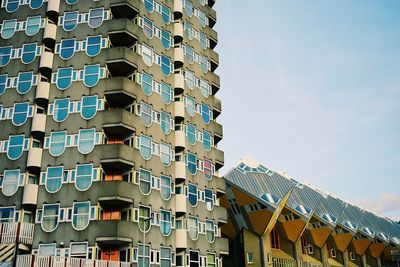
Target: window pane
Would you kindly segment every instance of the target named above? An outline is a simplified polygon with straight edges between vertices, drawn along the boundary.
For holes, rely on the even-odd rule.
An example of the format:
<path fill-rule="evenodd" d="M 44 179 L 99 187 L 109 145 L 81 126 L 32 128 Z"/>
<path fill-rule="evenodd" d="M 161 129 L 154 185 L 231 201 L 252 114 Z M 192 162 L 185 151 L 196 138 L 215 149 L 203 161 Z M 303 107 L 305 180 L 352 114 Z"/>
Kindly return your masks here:
<path fill-rule="evenodd" d="M 140 107 L 140 116 L 141 120 L 146 127 L 147 127 L 151 126 L 152 122 L 152 112 L 153 114 L 152 106 L 143 102 L 141 102 Z"/>
<path fill-rule="evenodd" d="M 165 236 L 169 236 L 171 232 L 171 211 L 161 210 L 160 215 L 160 227 L 161 233 Z"/>
<path fill-rule="evenodd" d="M 82 129 L 79 131 L 79 135 L 78 148 L 79 152 L 83 154 L 89 154 L 94 149 L 95 143 L 95 130 L 94 128 L 92 129 Z"/>
<path fill-rule="evenodd" d="M 172 98 L 171 94 L 172 94 L 171 86 L 165 83 L 161 83 L 161 96 L 162 100 L 165 104 L 169 104 L 170 103 Z"/>
<path fill-rule="evenodd" d="M 6 66 L 9 62 L 11 58 L 11 53 L 12 47 L 10 46 L 6 46 L 8 47 L 0 47 L 0 67 L 2 67 Z"/>
<path fill-rule="evenodd" d="M 85 86 L 90 88 L 91 87 L 95 86 L 98 82 L 100 77 L 100 65 L 98 64 L 94 65 L 91 65 L 85 66 L 84 71 L 84 78 L 83 82 Z"/>
<path fill-rule="evenodd" d="M 53 156 L 59 156 L 64 153 L 65 148 L 66 144 L 66 140 L 67 132 L 65 131 L 61 131 L 63 132 L 52 132 L 50 138 L 50 142 L 49 153 Z"/>
<path fill-rule="evenodd" d="M 68 98 L 66 99 L 56 99 L 54 103 L 54 108 L 53 119 L 58 122 L 62 122 L 63 121 L 68 117 L 69 113 L 70 99 Z"/>
<path fill-rule="evenodd" d="M 139 177 L 139 188 L 142 194 L 147 195 L 150 193 L 151 189 L 151 172 L 147 170 L 141 169 L 140 168 Z"/>
<path fill-rule="evenodd" d="M 140 138 L 140 153 L 145 160 L 147 160 L 151 158 L 152 154 L 152 138 L 144 135 L 141 135 Z"/>
<path fill-rule="evenodd" d="M 187 155 L 187 159 L 188 169 L 190 174 L 195 175 L 197 172 L 197 156 L 195 154 L 189 153 Z"/>
<path fill-rule="evenodd" d="M 83 230 L 89 225 L 90 211 L 90 202 L 79 202 L 73 204 L 73 211 L 72 224 L 75 230 Z"/>
<path fill-rule="evenodd" d="M 11 19 L 7 20 L 4 20 L 3 23 L 1 32 L 1 36 L 3 39 L 7 39 L 11 38 L 14 34 L 16 30 L 17 23 L 17 19 Z"/>
<path fill-rule="evenodd" d="M 142 73 L 141 78 L 142 76 L 142 80 L 141 83 L 142 89 L 145 94 L 149 96 L 152 94 L 153 88 L 152 90 L 153 84 L 153 80 L 152 76 L 146 73 Z"/>
<path fill-rule="evenodd" d="M 31 88 L 33 84 L 33 72 L 20 72 L 18 75 L 17 92 L 20 94 L 24 94 L 30 91 Z"/>
<path fill-rule="evenodd" d="M 97 95 L 92 95 L 94 96 L 83 96 L 82 98 L 82 102 L 81 115 L 84 119 L 89 120 L 93 118 L 96 115 L 97 111 L 97 105 L 98 99 Z"/>
<path fill-rule="evenodd" d="M 24 44 L 22 50 L 22 56 L 21 60 L 24 64 L 28 64 L 32 63 L 35 59 L 36 55 L 37 45 L 36 43 L 33 43 L 29 44 Z"/>
<path fill-rule="evenodd" d="M 5 170 L 4 173 L 2 189 L 3 194 L 6 196 L 10 196 L 14 195 L 17 191 L 20 177 L 20 170 L 18 169 L 16 170 Z"/>
<path fill-rule="evenodd" d="M 60 57 L 65 60 L 69 59 L 74 55 L 76 44 L 76 42 L 74 38 L 70 39 L 65 39 L 61 40 L 60 47 Z"/>
<path fill-rule="evenodd" d="M 17 126 L 21 126 L 22 125 L 27 121 L 29 109 L 29 102 L 24 102 L 26 103 L 15 103 L 14 106 L 12 121 L 13 124 Z"/>
<path fill-rule="evenodd" d="M 154 0 L 144 0 L 144 5 L 147 12 L 151 13 L 153 12 L 154 4 Z"/>
<path fill-rule="evenodd" d="M 42 221 L 41 225 L 43 230 L 46 232 L 50 232 L 54 231 L 57 227 L 58 226 L 59 208 L 59 204 L 43 204 L 43 208 Z"/>
<path fill-rule="evenodd" d="M 65 90 L 71 86 L 72 82 L 73 68 L 71 67 L 68 68 L 59 68 L 57 74 L 57 79 L 56 84 L 57 88 L 61 90 Z"/>
<path fill-rule="evenodd" d="M 97 8 L 95 9 L 90 9 L 89 12 L 89 18 L 88 25 L 93 28 L 97 28 L 98 27 L 102 24 L 103 20 L 103 16 L 104 10 L 103 8 Z"/>
<path fill-rule="evenodd" d="M 195 207 L 197 204 L 198 193 L 197 189 L 197 185 L 191 184 L 189 184 L 188 187 L 188 199 L 191 206 Z"/>
<path fill-rule="evenodd" d="M 169 134 L 171 130 L 171 115 L 168 113 L 163 111 L 162 113 L 161 111 L 161 128 L 164 134 Z"/>
<path fill-rule="evenodd" d="M 66 31 L 71 31 L 75 29 L 77 25 L 78 21 L 78 11 L 75 11 L 71 12 L 65 12 L 64 15 L 63 29 Z"/>
<path fill-rule="evenodd" d="M 89 36 L 87 37 L 87 41 L 86 54 L 91 57 L 93 57 L 99 54 L 101 50 L 101 48 L 102 36 L 100 35 L 96 36 Z"/>
<path fill-rule="evenodd" d="M 8 142 L 8 146 L 7 155 L 10 160 L 15 160 L 19 158 L 22 154 L 24 145 L 25 137 L 24 135 L 19 135 L 15 136 L 10 136 Z"/>
<path fill-rule="evenodd" d="M 57 192 L 61 187 L 62 185 L 63 171 L 63 167 L 61 166 L 57 166 L 59 167 L 48 167 L 47 169 L 46 178 L 46 182 L 45 187 L 48 192 L 53 193 Z"/>
<path fill-rule="evenodd" d="M 77 165 L 76 168 L 76 172 L 75 187 L 80 191 L 84 191 L 90 188 L 91 184 L 92 184 L 93 170 L 93 165 L 91 164 L 83 164 L 81 165 Z"/>
<path fill-rule="evenodd" d="M 41 7 L 43 3 L 43 0 L 30 0 L 30 5 L 31 9 L 37 9 Z"/>
<path fill-rule="evenodd" d="M 161 175 L 161 186 L 160 191 L 161 197 L 165 200 L 169 200 L 171 197 L 172 192 L 171 191 L 171 178 L 167 176 Z"/>
<path fill-rule="evenodd" d="M 27 20 L 27 26 L 25 31 L 28 36 L 33 36 L 37 34 L 39 32 L 41 23 L 41 16 L 39 15 L 40 16 L 28 17 Z"/>

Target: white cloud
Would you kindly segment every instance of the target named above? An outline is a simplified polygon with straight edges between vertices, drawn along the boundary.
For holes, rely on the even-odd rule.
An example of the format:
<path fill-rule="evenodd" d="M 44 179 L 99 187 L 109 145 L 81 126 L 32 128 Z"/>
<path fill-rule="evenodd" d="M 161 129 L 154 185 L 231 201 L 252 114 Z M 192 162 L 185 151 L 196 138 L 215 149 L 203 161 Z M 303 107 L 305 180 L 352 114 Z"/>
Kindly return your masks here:
<path fill-rule="evenodd" d="M 371 210 L 379 215 L 387 217 L 395 221 L 400 221 L 400 196 L 392 193 L 387 192 L 383 192 L 379 194 L 378 199 L 371 199 L 365 200 L 367 199 L 355 201 L 355 204 L 360 206 L 368 210 Z"/>

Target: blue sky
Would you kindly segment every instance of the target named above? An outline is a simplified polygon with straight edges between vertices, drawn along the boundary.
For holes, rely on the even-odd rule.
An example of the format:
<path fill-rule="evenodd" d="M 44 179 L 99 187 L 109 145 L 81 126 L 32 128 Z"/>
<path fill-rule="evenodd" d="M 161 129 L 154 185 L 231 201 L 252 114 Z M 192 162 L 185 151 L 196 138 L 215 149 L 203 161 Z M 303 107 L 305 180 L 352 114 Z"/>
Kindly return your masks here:
<path fill-rule="evenodd" d="M 220 65 L 216 73 L 221 76 L 221 89 L 217 96 L 222 100 L 223 113 L 218 119 L 224 128 L 224 138 L 220 146 L 225 152 L 225 172 L 246 155 L 252 156 L 269 168 L 284 171 L 300 181 L 314 185 L 322 190 L 396 220 L 400 219 L 400 1 L 346 0 L 324 1 L 218 0 L 214 7 L 219 18 L 215 28 L 218 32 L 219 42 L 216 49 L 220 56 Z"/>

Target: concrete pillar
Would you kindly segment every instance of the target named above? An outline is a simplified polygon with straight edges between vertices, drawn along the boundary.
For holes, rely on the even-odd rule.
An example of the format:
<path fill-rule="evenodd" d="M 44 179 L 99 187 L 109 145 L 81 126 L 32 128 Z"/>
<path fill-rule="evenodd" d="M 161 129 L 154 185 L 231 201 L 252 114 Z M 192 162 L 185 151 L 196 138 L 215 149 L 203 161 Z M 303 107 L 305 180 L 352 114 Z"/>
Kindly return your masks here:
<path fill-rule="evenodd" d="M 348 250 L 345 250 L 343 253 L 343 262 L 345 267 L 348 267 L 349 265 L 349 259 L 350 261 L 349 257 L 349 253 Z"/>
<path fill-rule="evenodd" d="M 294 246 L 295 244 L 295 259 L 298 267 L 302 267 L 303 263 L 302 258 L 303 253 L 302 252 L 302 245 L 301 238 L 297 238 L 299 239 L 295 242 Z"/>
<path fill-rule="evenodd" d="M 321 257 L 322 265 L 325 266 L 329 266 L 329 260 L 328 262 L 329 257 L 328 250 L 326 242 L 325 244 L 321 249 Z"/>
<path fill-rule="evenodd" d="M 364 252 L 364 255 L 362 257 L 362 262 L 364 267 L 367 267 L 368 266 L 367 261 L 366 255 Z"/>
<path fill-rule="evenodd" d="M 270 234 L 271 233 L 267 232 L 262 236 L 262 244 L 263 252 L 264 266 L 267 267 L 272 266 L 271 249 Z"/>

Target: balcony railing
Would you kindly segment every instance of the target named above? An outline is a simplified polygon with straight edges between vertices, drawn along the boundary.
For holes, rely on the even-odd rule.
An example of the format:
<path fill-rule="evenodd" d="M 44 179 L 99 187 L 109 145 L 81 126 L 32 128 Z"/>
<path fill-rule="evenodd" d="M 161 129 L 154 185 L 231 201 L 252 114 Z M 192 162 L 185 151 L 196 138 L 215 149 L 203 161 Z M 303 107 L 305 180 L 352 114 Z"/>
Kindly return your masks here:
<path fill-rule="evenodd" d="M 34 229 L 34 224 L 30 223 L 8 222 L 6 223 L 0 223 L 0 239 L 1 243 L 15 243 L 17 242 L 29 245 L 31 245 L 33 241 Z"/>
<path fill-rule="evenodd" d="M 276 257 L 272 257 L 272 266 L 275 267 L 296 267 L 297 265 L 295 261 L 294 260 L 281 258 Z"/>
<path fill-rule="evenodd" d="M 130 267 L 134 264 L 127 262 L 112 261 L 100 260 L 92 260 L 88 259 L 74 258 L 54 256 L 48 256 L 26 255 L 18 255 L 17 260 L 16 267 Z"/>

